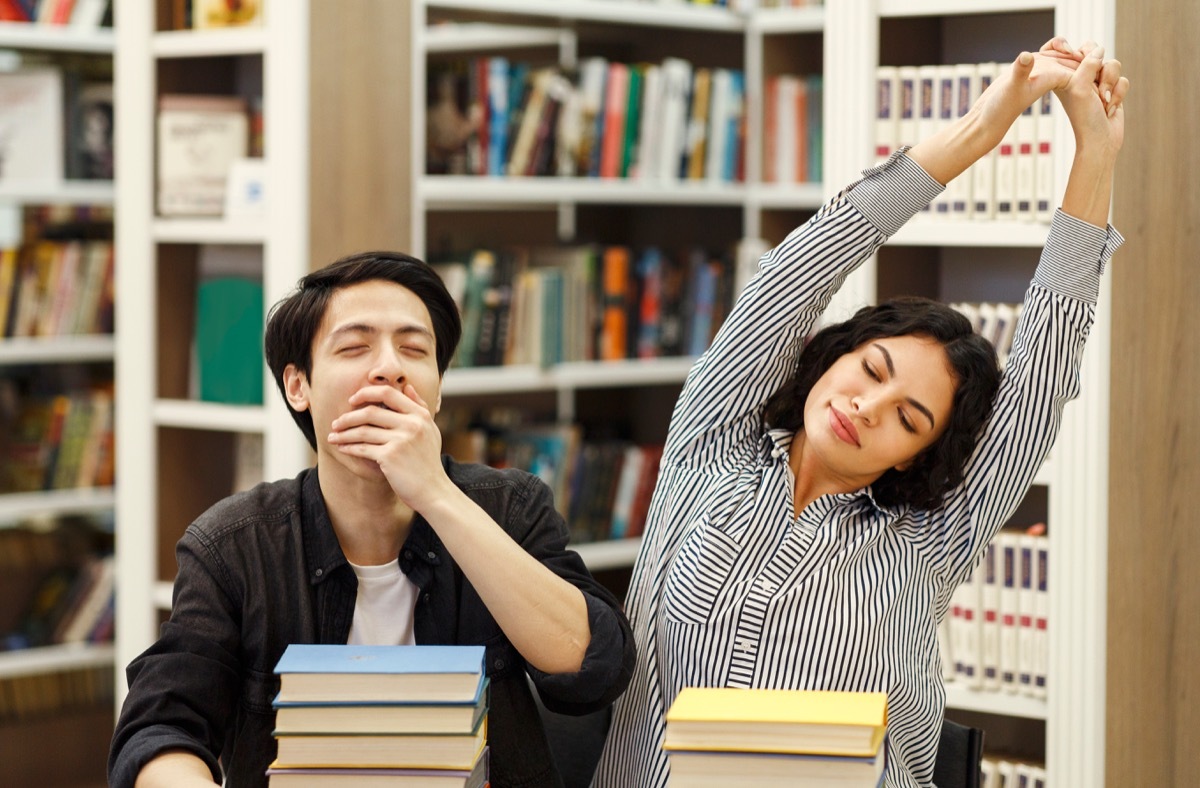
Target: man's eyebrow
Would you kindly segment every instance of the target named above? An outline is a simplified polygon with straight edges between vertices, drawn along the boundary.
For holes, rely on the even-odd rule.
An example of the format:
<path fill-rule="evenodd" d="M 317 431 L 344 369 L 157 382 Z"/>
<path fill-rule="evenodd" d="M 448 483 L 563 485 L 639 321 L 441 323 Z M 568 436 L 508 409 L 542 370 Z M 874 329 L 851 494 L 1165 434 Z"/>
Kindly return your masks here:
<path fill-rule="evenodd" d="M 363 323 L 349 323 L 337 327 L 330 332 L 329 338 L 333 339 L 346 334 L 357 334 L 376 335 L 381 330 L 374 326 Z M 434 335 L 431 330 L 417 323 L 401 325 L 391 333 L 398 334 L 421 334 L 433 339 Z"/>
<path fill-rule="evenodd" d="M 935 429 L 936 425 L 934 417 L 930 410 L 917 400 L 908 396 L 906 399 L 911 405 L 925 416 L 930 423 L 931 428 Z M 894 377 L 895 373 L 894 363 L 891 355 L 885 347 L 878 343 L 872 343 L 873 347 L 879 350 L 884 359 L 889 375 Z"/>

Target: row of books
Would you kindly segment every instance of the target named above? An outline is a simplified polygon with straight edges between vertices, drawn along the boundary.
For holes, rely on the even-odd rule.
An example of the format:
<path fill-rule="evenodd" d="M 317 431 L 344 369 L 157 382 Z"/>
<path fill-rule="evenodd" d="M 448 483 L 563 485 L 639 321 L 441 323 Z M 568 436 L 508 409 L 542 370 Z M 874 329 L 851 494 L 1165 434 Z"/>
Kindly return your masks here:
<path fill-rule="evenodd" d="M 112 569 L 103 558 L 112 554 L 111 515 L 101 518 L 72 516 L 49 522 L 27 522 L 0 529 L 0 650 L 11 650 L 67 642 L 66 634 L 72 629 L 70 642 L 111 639 L 111 616 L 107 633 L 93 634 L 110 601 L 100 589 L 113 578 L 103 576 Z"/>
<path fill-rule="evenodd" d="M 596 56 L 584 59 L 576 72 L 567 73 L 556 67 L 539 67 L 494 55 L 431 69 L 427 116 L 427 173 L 434 174 L 587 176 L 655 181 L 700 180 L 725 183 L 744 179 L 745 89 L 743 73 L 737 70 L 693 66 L 689 61 L 671 56 L 660 63 L 623 63 Z"/>
<path fill-rule="evenodd" d="M 30 602 L 14 629 L 3 634 L 2 650 L 17 650 L 59 644 L 112 642 L 115 623 L 115 557 L 111 554 L 89 556 L 80 566 L 60 566 L 51 570 L 37 586 Z"/>
<path fill-rule="evenodd" d="M 927 209 L 930 216 L 947 219 L 1049 221 L 1055 207 L 1054 161 L 1056 156 L 1054 106 L 1050 92 L 1037 103 L 1025 111 L 1008 131 L 999 145 L 962 175 L 952 180 L 943 194 Z M 984 89 L 1010 64 L 989 63 L 921 66 L 880 66 L 877 70 L 877 93 L 875 134 L 876 158 L 882 160 L 901 145 L 912 145 L 932 135 L 941 127 L 966 114 Z"/>
<path fill-rule="evenodd" d="M 637 251 L 625 246 L 584 245 L 554 249 L 483 250 L 434 264 L 463 313 L 463 338 L 454 364 L 459 367 L 531 364 L 545 366 L 566 362 L 700 355 L 707 349 L 732 305 L 735 267 L 730 255 L 713 253 L 697 248 L 674 255 L 652 246 Z"/>
<path fill-rule="evenodd" d="M 488 783 L 487 723 L 490 686 L 483 668 L 485 649 L 481 646 L 374 646 L 290 644 L 276 665 L 281 687 L 275 700 L 277 756 L 267 772 L 271 788 L 317 788 L 336 785 L 410 785 L 478 788 Z"/>
<path fill-rule="evenodd" d="M 57 183 L 66 178 L 111 180 L 113 176 L 113 95 L 111 67 L 91 65 L 82 60 L 70 61 L 69 67 L 48 65 L 34 56 L 22 55 L 20 66 L 0 73 L 0 127 L 5 131 L 0 137 L 0 184 L 34 184 Z"/>
<path fill-rule="evenodd" d="M 982 777 L 979 788 L 1048 788 L 1046 769 L 1043 764 L 1029 761 L 990 756 L 985 756 L 981 763 Z"/>
<path fill-rule="evenodd" d="M 763 165 L 763 180 L 770 183 L 791 183 L 820 182 L 822 178 L 823 136 L 823 115 L 822 111 L 823 77 L 818 74 L 804 76 L 788 75 L 773 75 L 766 80 L 764 100 Z"/>
<path fill-rule="evenodd" d="M 968 318 L 976 332 L 988 340 L 995 348 L 1002 367 L 1011 351 L 1017 323 L 1021 313 L 1023 304 L 1017 303 L 989 302 L 954 302 L 949 305 Z"/>
<path fill-rule="evenodd" d="M 73 711 L 107 707 L 111 709 L 114 701 L 115 673 L 111 666 L 99 666 L 75 670 L 59 671 L 40 674 L 0 678 L 0 725 L 24 723 Z"/>
<path fill-rule="evenodd" d="M 23 22 L 44 25 L 68 26 L 74 30 L 94 30 L 102 26 L 111 27 L 112 23 L 111 0 L 0 0 L 0 22 Z"/>
<path fill-rule="evenodd" d="M 886 694 L 876 693 L 691 687 L 682 689 L 668 709 L 663 745 L 670 761 L 671 785 L 686 788 L 714 788 L 732 785 L 876 788 L 883 783 L 885 768 L 885 742 L 887 727 Z"/>
<path fill-rule="evenodd" d="M 443 449 L 460 461 L 485 463 L 498 467 L 513 467 L 530 472 L 542 479 L 554 493 L 555 506 L 567 522 L 573 544 L 641 536 L 644 528 L 663 448 L 661 444 L 638 445 L 624 440 L 583 440 L 579 425 L 518 426 L 503 428 L 476 424 L 444 430 Z"/>
<path fill-rule="evenodd" d="M 61 336 L 107 334 L 112 332 L 114 315 L 114 247 L 110 241 L 51 241 L 43 240 L 19 247 L 0 250 L 0 338 Z"/>
<path fill-rule="evenodd" d="M 56 394 L 33 394 L 18 399 L 13 411 L 3 408 L 4 434 L 0 438 L 5 457 L 0 463 L 0 492 L 8 493 L 112 486 L 114 479 L 114 406 L 111 386 L 99 385 Z"/>
<path fill-rule="evenodd" d="M 1003 530 L 993 540 L 971 578 L 956 589 L 952 597 L 950 610 L 942 623 L 939 634 L 944 679 L 974 689 L 1045 698 L 1049 658 L 1048 619 L 1049 604 L 1048 589 L 1049 539 L 1034 528 L 1034 533 Z"/>

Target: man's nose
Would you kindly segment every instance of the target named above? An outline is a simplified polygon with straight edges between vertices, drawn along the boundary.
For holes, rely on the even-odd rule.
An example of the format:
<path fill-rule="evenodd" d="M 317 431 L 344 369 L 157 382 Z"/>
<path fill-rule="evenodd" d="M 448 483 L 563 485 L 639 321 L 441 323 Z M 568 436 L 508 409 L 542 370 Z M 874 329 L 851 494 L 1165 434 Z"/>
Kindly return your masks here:
<path fill-rule="evenodd" d="M 370 374 L 371 382 L 383 384 L 402 383 L 404 379 L 404 367 L 403 360 L 399 352 L 389 345 L 384 345 L 376 355 Z"/>

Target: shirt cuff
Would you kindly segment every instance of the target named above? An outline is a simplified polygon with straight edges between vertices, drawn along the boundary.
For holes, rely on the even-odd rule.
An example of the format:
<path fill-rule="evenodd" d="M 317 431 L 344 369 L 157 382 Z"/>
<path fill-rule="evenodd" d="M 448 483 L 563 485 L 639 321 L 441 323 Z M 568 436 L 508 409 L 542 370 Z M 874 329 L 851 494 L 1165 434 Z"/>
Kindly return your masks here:
<path fill-rule="evenodd" d="M 1093 304 L 1097 301 L 1101 276 L 1109 259 L 1124 242 L 1123 236 L 1110 225 L 1101 228 L 1069 215 L 1059 209 L 1054 215 L 1049 234 L 1034 279 L 1035 283 L 1055 293 Z"/>
<path fill-rule="evenodd" d="M 542 692 L 543 702 L 553 711 L 561 713 L 579 713 L 579 708 L 590 710 L 610 693 L 622 674 L 626 641 L 626 636 L 613 610 L 601 600 L 584 593 L 587 608 L 591 638 L 579 672 L 549 675 L 527 664 L 528 673 Z"/>
<path fill-rule="evenodd" d="M 894 235 L 910 218 L 927 205 L 945 189 L 918 164 L 907 156 L 908 146 L 903 146 L 879 165 L 863 171 L 863 178 L 849 188 L 847 199 L 886 236 Z"/>

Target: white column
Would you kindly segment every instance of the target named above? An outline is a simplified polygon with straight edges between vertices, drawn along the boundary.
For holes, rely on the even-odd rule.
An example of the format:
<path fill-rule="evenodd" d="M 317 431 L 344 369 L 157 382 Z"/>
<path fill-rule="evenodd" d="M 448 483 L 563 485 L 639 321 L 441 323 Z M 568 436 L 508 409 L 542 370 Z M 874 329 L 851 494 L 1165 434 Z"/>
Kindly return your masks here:
<path fill-rule="evenodd" d="M 117 532 L 116 656 L 116 705 L 119 710 L 127 691 L 124 667 L 156 638 L 156 613 L 151 601 L 157 568 L 157 464 L 147 460 L 156 456 L 156 431 L 150 415 L 156 392 L 156 281 L 155 246 L 149 229 L 154 218 L 154 174 L 155 70 L 150 47 L 155 26 L 154 5 L 136 0 L 116 0 L 114 11 L 119 22 L 115 31 L 114 79 L 118 89 L 117 120 L 115 130 L 116 185 L 115 242 L 115 287 L 119 299 L 115 313 L 115 425 L 119 439 L 115 442 L 117 477 L 115 516 Z"/>
<path fill-rule="evenodd" d="M 824 138 L 824 191 L 827 198 L 854 179 L 873 162 L 874 106 L 874 82 L 878 56 L 879 24 L 874 0 L 839 0 L 827 3 L 824 49 L 824 85 L 823 108 L 826 130 L 837 130 Z M 850 276 L 833 300 L 827 314 L 831 323 L 850 317 L 857 308 L 875 301 L 876 258 L 872 257 Z"/>
<path fill-rule="evenodd" d="M 1099 306 L 1087 346 L 1081 373 L 1082 396 L 1066 408 L 1062 431 L 1053 452 L 1053 472 L 1050 501 L 1050 590 L 1047 751 L 1048 783 L 1055 785 L 1104 786 L 1105 746 L 1106 636 L 1110 338 L 1111 332 L 1110 277 L 1103 278 Z M 1104 44 L 1112 55 L 1115 9 L 1112 0 L 1058 0 L 1054 30 L 1078 44 L 1089 38 Z M 1056 176 L 1061 196 L 1073 156 L 1073 136 L 1063 113 L 1058 113 Z"/>
<path fill-rule="evenodd" d="M 267 309 L 294 288 L 299 279 L 310 271 L 310 222 L 320 217 L 309 217 L 309 165 L 310 31 L 310 0 L 291 0 L 285 10 L 281 7 L 264 19 L 267 33 L 263 67 L 267 201 L 267 228 L 263 254 L 263 283 Z M 310 451 L 265 366 L 264 403 L 267 415 L 263 451 L 264 479 L 271 480 L 291 477 L 310 464 Z"/>

